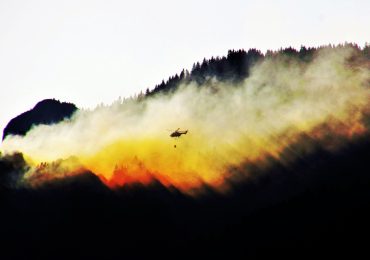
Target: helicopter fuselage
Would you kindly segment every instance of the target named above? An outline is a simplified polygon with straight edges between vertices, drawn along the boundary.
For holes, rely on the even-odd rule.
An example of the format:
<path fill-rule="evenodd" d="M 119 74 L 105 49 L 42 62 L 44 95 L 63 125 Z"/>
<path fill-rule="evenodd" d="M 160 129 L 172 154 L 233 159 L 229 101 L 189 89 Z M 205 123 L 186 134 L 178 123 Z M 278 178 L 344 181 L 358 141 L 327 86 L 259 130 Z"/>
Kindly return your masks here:
<path fill-rule="evenodd" d="M 188 130 L 184 131 L 178 131 L 178 130 L 170 134 L 170 137 L 179 137 L 184 134 L 187 134 Z"/>

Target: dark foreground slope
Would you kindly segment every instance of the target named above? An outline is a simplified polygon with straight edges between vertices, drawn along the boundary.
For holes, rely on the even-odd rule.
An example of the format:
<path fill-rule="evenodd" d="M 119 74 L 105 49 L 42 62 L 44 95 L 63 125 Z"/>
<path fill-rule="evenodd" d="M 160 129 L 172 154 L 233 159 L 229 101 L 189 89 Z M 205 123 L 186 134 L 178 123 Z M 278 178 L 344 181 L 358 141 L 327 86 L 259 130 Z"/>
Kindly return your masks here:
<path fill-rule="evenodd" d="M 288 163 L 269 158 L 264 166 L 248 164 L 232 171 L 246 172 L 254 177 L 247 181 L 230 180 L 231 191 L 224 196 L 208 188 L 201 197 L 189 197 L 174 189 L 167 189 L 157 182 L 148 187 L 137 185 L 128 186 L 115 190 L 109 190 L 93 173 L 87 173 L 46 184 L 37 188 L 28 188 L 18 183 L 19 177 L 28 169 L 20 154 L 0 158 L 0 259 L 97 259 L 168 258 L 177 259 L 183 257 L 195 259 L 200 256 L 207 258 L 220 257 L 245 259 L 249 256 L 267 256 L 271 257 L 290 256 L 299 259 L 307 257 L 315 259 L 349 256 L 353 259 L 362 254 L 368 255 L 370 227 L 370 142 L 368 132 L 364 138 L 343 146 L 335 152 L 329 152 L 314 144 L 312 153 L 292 155 L 297 147 L 289 147 L 285 152 L 287 158 L 296 158 Z M 182 80 L 194 80 L 201 83 L 214 76 L 220 80 L 240 80 L 248 75 L 244 68 L 260 58 L 253 51 L 248 54 L 241 52 L 231 52 L 226 58 L 214 59 L 195 65 L 192 71 L 171 79 L 157 86 L 148 96 L 173 91 Z M 303 59 L 311 56 L 312 51 L 303 49 L 298 52 L 286 50 L 284 55 L 297 55 Z M 235 71 L 243 71 L 239 76 L 235 77 Z M 366 129 L 370 128 L 367 120 Z M 254 56 L 258 59 L 246 58 Z"/>
<path fill-rule="evenodd" d="M 73 113 L 78 109 L 74 104 L 63 102 L 58 101 L 54 99 L 46 99 L 36 104 L 34 108 L 28 111 L 21 114 L 14 118 L 8 123 L 3 132 L 3 140 L 8 135 L 24 135 L 30 130 L 33 125 L 46 124 L 50 124 L 57 123 L 63 120 L 63 119 L 71 117 Z"/>
<path fill-rule="evenodd" d="M 360 139 L 357 144 L 344 147 L 339 152 L 331 153 L 317 148 L 315 152 L 287 166 L 271 159 L 269 168 L 262 170 L 256 165 L 247 167 L 257 177 L 251 181 L 234 183 L 232 191 L 227 195 L 220 195 L 211 190 L 198 198 L 189 197 L 175 190 L 169 190 L 157 183 L 153 183 L 150 187 L 134 186 L 126 187 L 113 191 L 105 187 L 95 175 L 88 173 L 66 179 L 35 189 L 3 187 L 0 198 L 1 230 L 0 242 L 2 259 L 68 259 L 72 258 L 89 259 L 122 259 L 147 256 L 151 257 L 170 258 L 206 256 L 224 256 L 231 258 L 250 256 L 292 256 L 298 259 L 303 257 L 342 256 L 346 254 L 353 257 L 362 253 L 368 254 L 370 227 L 370 169 L 368 161 L 370 154 L 370 141 Z M 0 163 L 4 173 L 6 160 L 2 159 Z"/>

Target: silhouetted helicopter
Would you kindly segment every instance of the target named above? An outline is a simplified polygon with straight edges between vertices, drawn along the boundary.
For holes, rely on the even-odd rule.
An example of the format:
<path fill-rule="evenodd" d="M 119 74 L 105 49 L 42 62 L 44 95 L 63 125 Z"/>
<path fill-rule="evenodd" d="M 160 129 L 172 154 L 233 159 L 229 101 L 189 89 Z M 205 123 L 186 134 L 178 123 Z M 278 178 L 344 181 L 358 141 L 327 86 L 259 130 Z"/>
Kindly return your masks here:
<path fill-rule="evenodd" d="M 184 134 L 187 134 L 188 130 L 182 131 L 181 132 L 179 127 L 178 129 L 170 134 L 170 137 L 177 137 L 177 138 Z"/>

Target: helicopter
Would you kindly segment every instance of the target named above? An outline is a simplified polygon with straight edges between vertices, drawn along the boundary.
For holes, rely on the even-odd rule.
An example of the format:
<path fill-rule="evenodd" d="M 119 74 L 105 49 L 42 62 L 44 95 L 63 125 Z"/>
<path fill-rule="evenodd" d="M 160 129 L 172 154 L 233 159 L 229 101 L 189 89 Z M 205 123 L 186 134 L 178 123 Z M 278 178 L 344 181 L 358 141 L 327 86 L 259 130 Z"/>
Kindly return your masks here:
<path fill-rule="evenodd" d="M 170 134 L 170 137 L 177 137 L 177 138 L 184 134 L 187 134 L 188 130 L 182 131 L 181 132 L 179 127 L 178 129 Z"/>

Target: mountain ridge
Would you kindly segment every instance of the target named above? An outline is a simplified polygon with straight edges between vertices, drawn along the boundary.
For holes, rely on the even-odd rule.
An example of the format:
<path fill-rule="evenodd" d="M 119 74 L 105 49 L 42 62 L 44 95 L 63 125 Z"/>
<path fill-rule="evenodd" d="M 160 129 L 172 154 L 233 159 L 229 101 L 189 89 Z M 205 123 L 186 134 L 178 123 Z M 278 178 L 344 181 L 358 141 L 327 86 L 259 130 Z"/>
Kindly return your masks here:
<path fill-rule="evenodd" d="M 3 135 L 2 140 L 3 140 L 9 135 L 19 135 L 24 136 L 33 126 L 41 124 L 52 124 L 57 123 L 67 118 L 70 118 L 73 114 L 78 109 L 75 104 L 65 102 L 61 102 L 57 100 L 53 99 L 44 99 L 36 104 L 33 108 L 17 116 L 10 120 L 6 126 L 3 131 Z"/>

